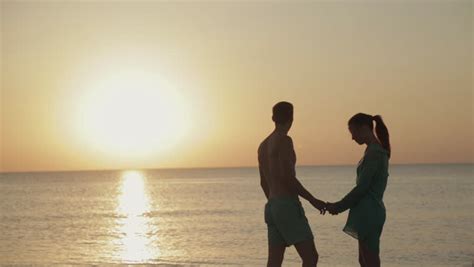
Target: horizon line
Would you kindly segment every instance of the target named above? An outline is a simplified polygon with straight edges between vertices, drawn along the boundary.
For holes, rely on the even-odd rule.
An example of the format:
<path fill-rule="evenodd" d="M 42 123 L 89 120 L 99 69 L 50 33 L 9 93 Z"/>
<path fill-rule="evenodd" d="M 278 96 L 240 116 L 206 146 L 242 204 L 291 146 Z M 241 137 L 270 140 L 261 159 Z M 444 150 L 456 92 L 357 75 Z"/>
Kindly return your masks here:
<path fill-rule="evenodd" d="M 221 169 L 258 168 L 258 165 L 248 165 L 246 166 L 218 166 L 196 167 L 154 167 L 120 168 L 112 169 L 114 168 L 96 169 L 67 169 L 45 170 L 37 170 L 15 171 L 0 171 L 0 174 L 19 173 L 31 173 L 54 172 L 87 172 L 126 171 L 137 170 L 135 171 L 146 170 L 188 170 L 211 169 Z M 389 165 L 395 166 L 404 165 L 473 165 L 474 162 L 434 162 L 430 163 L 422 162 L 416 163 L 394 163 Z M 357 164 L 303 164 L 301 165 L 296 165 L 296 168 L 301 167 L 343 167 L 354 166 Z"/>

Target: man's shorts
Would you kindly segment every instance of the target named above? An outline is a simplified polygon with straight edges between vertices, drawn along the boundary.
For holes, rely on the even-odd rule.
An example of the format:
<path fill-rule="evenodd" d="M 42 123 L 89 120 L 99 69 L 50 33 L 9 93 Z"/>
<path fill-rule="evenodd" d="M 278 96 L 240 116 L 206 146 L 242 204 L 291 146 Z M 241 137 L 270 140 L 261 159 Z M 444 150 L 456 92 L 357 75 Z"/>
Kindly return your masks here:
<path fill-rule="evenodd" d="M 313 240 L 314 238 L 301 203 L 297 197 L 284 196 L 286 197 L 280 197 L 269 199 L 265 206 L 265 220 L 268 230 L 268 239 L 269 245 L 279 245 L 290 246 L 303 241 L 309 240 Z"/>

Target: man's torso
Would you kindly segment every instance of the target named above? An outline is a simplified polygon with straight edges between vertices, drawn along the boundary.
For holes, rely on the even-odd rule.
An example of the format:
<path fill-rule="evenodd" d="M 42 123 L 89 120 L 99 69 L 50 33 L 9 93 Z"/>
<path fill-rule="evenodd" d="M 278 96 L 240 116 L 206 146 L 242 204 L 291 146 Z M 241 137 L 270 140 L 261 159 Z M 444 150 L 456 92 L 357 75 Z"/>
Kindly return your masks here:
<path fill-rule="evenodd" d="M 288 181 L 295 178 L 295 171 L 296 155 L 293 149 L 286 151 L 282 151 L 282 143 L 284 138 L 289 138 L 288 136 L 275 133 L 273 133 L 265 139 L 261 144 L 258 150 L 259 167 L 261 170 L 268 186 L 269 190 L 269 198 L 273 198 L 283 196 L 295 196 L 296 194 L 288 185 Z M 290 166 L 283 166 L 280 161 L 281 153 L 290 153 L 286 157 L 290 159 L 291 163 Z"/>

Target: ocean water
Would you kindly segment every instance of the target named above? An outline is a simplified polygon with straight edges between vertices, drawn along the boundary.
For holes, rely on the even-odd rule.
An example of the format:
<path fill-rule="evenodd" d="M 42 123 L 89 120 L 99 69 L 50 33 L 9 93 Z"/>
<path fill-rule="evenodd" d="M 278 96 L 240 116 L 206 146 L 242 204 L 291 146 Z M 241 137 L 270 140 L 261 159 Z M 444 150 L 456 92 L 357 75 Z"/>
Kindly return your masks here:
<path fill-rule="evenodd" d="M 136 264 L 192 266 L 265 266 L 267 253 L 266 227 L 263 215 L 265 199 L 259 185 L 258 171 L 254 168 L 220 169 L 144 170 L 22 173 L 0 173 L 0 264 L 39 265 L 62 264 Z M 472 266 L 474 255 L 474 197 L 473 164 L 463 165 L 392 165 L 385 200 L 387 218 L 381 241 L 381 259 L 384 266 Z M 311 225 L 320 257 L 319 266 L 357 266 L 357 241 L 341 231 L 348 212 L 335 216 L 321 215 L 302 199 L 306 213 Z M 330 166 L 326 167 L 297 167 L 297 175 L 310 192 L 322 200 L 336 201 L 351 189 L 355 182 L 355 166 Z M 283 266 L 300 266 L 300 259 L 292 246 L 287 250 Z"/>

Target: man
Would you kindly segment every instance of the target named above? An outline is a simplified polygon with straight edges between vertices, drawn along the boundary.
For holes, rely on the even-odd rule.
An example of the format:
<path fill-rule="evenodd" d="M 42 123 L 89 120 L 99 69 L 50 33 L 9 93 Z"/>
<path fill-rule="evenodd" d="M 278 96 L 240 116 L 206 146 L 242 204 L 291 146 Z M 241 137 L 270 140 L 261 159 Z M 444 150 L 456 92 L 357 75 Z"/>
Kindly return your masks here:
<path fill-rule="evenodd" d="M 275 123 L 275 129 L 260 145 L 258 149 L 258 157 L 262 188 L 268 200 L 265 206 L 265 219 L 268 229 L 268 246 L 269 250 L 267 267 L 281 266 L 286 247 L 294 245 L 303 262 L 304 267 L 317 265 L 318 256 L 314 242 L 314 238 L 298 196 L 307 200 L 324 215 L 325 211 L 325 203 L 312 196 L 301 184 L 295 176 L 295 169 L 296 157 L 291 138 L 287 134 L 291 127 L 293 120 L 293 107 L 291 103 L 285 102 L 279 102 L 274 106 L 272 119 Z"/>

